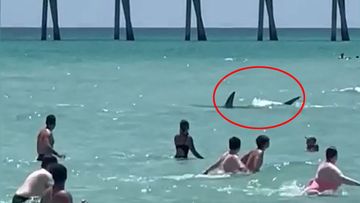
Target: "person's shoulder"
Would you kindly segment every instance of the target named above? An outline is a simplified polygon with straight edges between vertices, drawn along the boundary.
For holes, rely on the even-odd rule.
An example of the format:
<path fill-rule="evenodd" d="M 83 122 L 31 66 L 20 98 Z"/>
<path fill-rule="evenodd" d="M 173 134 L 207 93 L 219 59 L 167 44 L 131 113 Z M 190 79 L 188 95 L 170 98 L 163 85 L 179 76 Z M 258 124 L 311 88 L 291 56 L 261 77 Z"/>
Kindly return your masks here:
<path fill-rule="evenodd" d="M 61 191 L 60 191 L 55 194 L 54 194 L 53 198 L 53 202 L 60 203 L 72 203 L 72 195 L 68 192 L 64 190 L 63 190 Z"/>
<path fill-rule="evenodd" d="M 336 165 L 332 163 L 328 163 L 328 167 L 333 170 L 340 171 L 340 170 Z"/>
<path fill-rule="evenodd" d="M 258 149 L 254 149 L 252 150 L 247 154 L 250 156 L 257 156 L 261 154 L 262 152 L 263 151 Z"/>
<path fill-rule="evenodd" d="M 49 136 L 51 134 L 50 130 L 46 128 L 42 128 L 39 133 L 39 136 Z"/>
<path fill-rule="evenodd" d="M 228 154 L 224 157 L 228 160 L 233 161 L 238 161 L 239 160 L 239 156 L 235 154 Z"/>
<path fill-rule="evenodd" d="M 51 173 L 44 169 L 40 169 L 36 171 L 37 176 L 41 177 L 41 178 L 45 179 L 49 180 L 47 179 L 52 179 L 52 177 Z"/>
<path fill-rule="evenodd" d="M 264 150 L 258 149 L 257 149 L 253 151 L 257 154 L 255 155 L 260 155 L 260 156 L 264 154 Z"/>

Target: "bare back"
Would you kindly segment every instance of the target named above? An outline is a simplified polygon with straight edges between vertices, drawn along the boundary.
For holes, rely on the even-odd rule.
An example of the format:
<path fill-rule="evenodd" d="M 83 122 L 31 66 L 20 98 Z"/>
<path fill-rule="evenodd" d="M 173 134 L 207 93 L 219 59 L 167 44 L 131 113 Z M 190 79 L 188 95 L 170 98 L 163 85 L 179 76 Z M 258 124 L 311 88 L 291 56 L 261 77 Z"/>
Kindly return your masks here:
<path fill-rule="evenodd" d="M 241 162 L 240 157 L 236 154 L 227 154 L 224 158 L 222 163 L 222 167 L 225 173 L 232 173 L 245 172 L 246 170 L 246 169 L 245 165 Z"/>
<path fill-rule="evenodd" d="M 174 138 L 174 142 L 176 150 L 176 153 L 175 157 L 178 158 L 186 158 L 188 157 L 188 153 L 190 149 L 191 145 L 190 145 L 189 141 L 191 138 L 190 136 L 180 135 L 176 135 Z"/>
<path fill-rule="evenodd" d="M 242 157 L 242 162 L 246 165 L 247 169 L 251 172 L 258 172 L 263 163 L 263 156 L 264 154 L 262 150 L 257 149 L 250 151 L 250 152 Z"/>
<path fill-rule="evenodd" d="M 335 190 L 342 184 L 342 177 L 343 175 L 341 171 L 333 164 L 328 162 L 325 162 L 320 164 L 316 174 L 315 180 L 320 186 L 321 187 L 328 188 L 328 187 Z"/>
<path fill-rule="evenodd" d="M 16 191 L 16 195 L 29 198 L 35 196 L 39 196 L 41 197 L 46 190 L 53 185 L 53 181 L 52 176 L 49 172 L 44 169 L 40 169 L 40 170 L 35 171 L 28 176 L 21 187 Z"/>
<path fill-rule="evenodd" d="M 47 190 L 44 196 L 41 200 L 41 203 L 73 203 L 73 199 L 71 194 L 68 192 L 64 190 L 61 190 L 57 191 L 52 188 L 48 190 Z"/>

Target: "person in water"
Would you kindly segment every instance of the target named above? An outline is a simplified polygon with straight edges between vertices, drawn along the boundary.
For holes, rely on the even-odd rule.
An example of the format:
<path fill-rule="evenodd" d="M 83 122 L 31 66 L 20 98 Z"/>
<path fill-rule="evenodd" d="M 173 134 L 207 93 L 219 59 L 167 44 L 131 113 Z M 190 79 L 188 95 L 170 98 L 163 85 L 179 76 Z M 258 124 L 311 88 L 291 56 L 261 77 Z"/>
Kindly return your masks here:
<path fill-rule="evenodd" d="M 319 151 L 319 147 L 317 143 L 317 139 L 314 137 L 305 137 L 306 141 L 306 151 L 311 152 L 317 152 Z"/>
<path fill-rule="evenodd" d="M 46 127 L 42 129 L 39 133 L 37 137 L 37 151 L 38 155 L 37 160 L 40 161 L 45 157 L 47 156 L 51 156 L 55 155 L 59 158 L 65 158 L 65 155 L 61 155 L 57 152 L 54 149 L 54 140 L 53 133 L 52 133 L 55 128 L 56 124 L 56 117 L 53 115 L 48 115 L 46 119 Z"/>
<path fill-rule="evenodd" d="M 60 164 L 51 164 L 49 168 L 49 172 L 51 173 L 54 180 L 54 185 L 46 191 L 41 199 L 41 203 L 72 203 L 73 201 L 72 195 L 65 189 L 65 185 L 67 177 L 67 171 L 66 167 Z"/>
<path fill-rule="evenodd" d="M 337 58 L 340 59 L 344 59 L 345 57 L 344 53 L 341 53 L 339 57 Z"/>
<path fill-rule="evenodd" d="M 180 158 L 184 159 L 188 158 L 188 154 L 189 150 L 191 151 L 196 158 L 203 159 L 203 157 L 199 154 L 195 148 L 194 144 L 193 139 L 189 134 L 189 122 L 185 120 L 181 120 L 180 125 L 180 133 L 174 137 L 174 142 L 176 149 L 176 153 L 175 158 Z"/>
<path fill-rule="evenodd" d="M 241 160 L 249 171 L 250 172 L 254 173 L 259 171 L 263 163 L 264 154 L 266 149 L 270 146 L 270 138 L 265 135 L 259 135 L 256 140 L 257 148 L 257 149 L 252 150 L 242 157 Z"/>
<path fill-rule="evenodd" d="M 341 185 L 343 184 L 356 186 L 360 186 L 360 182 L 357 181 L 343 175 L 339 168 L 335 165 L 338 157 L 338 153 L 336 147 L 330 147 L 326 149 L 326 161 L 322 162 L 319 166 L 317 170 L 316 177 L 311 180 L 308 185 L 305 189 L 304 192 L 309 195 L 320 195 L 327 191 L 336 192 Z"/>
<path fill-rule="evenodd" d="M 42 168 L 33 172 L 26 178 L 24 182 L 18 189 L 13 197 L 12 202 L 13 203 L 20 203 L 25 202 L 31 198 L 34 197 L 42 197 L 43 193 L 49 188 L 53 186 L 54 182 L 51 174 L 48 170 L 50 165 L 53 164 L 57 163 L 57 159 L 54 157 L 44 157 L 42 161 L 41 167 Z"/>
<path fill-rule="evenodd" d="M 241 141 L 238 137 L 233 137 L 229 139 L 229 150 L 222 155 L 215 164 L 211 165 L 203 174 L 208 174 L 214 172 L 234 173 L 243 172 L 247 172 L 247 169 L 243 163 L 242 163 L 238 154 L 240 150 L 241 146 Z"/>

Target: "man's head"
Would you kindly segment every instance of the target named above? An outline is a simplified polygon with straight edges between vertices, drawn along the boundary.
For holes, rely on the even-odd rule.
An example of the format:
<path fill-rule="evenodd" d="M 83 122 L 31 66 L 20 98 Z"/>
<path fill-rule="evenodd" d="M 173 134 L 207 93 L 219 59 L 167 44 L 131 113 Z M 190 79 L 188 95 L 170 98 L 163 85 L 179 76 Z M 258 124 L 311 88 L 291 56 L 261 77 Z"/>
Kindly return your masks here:
<path fill-rule="evenodd" d="M 326 161 L 329 162 L 330 162 L 335 164 L 337 160 L 337 156 L 338 154 L 337 149 L 333 146 L 329 147 L 326 150 Z"/>
<path fill-rule="evenodd" d="M 306 137 L 306 143 L 309 147 L 309 144 L 311 146 L 316 145 L 317 139 L 314 137 Z"/>
<path fill-rule="evenodd" d="M 53 164 L 54 164 L 58 163 L 57 158 L 53 156 L 50 156 L 42 158 L 41 168 L 42 167 L 44 169 L 48 170 L 50 165 Z"/>
<path fill-rule="evenodd" d="M 264 135 L 259 135 L 256 139 L 257 148 L 263 150 L 267 149 L 270 145 L 270 140 L 268 136 Z"/>
<path fill-rule="evenodd" d="M 53 130 L 55 128 L 56 124 L 56 117 L 53 115 L 48 115 L 46 118 L 46 126 L 49 130 Z"/>
<path fill-rule="evenodd" d="M 236 151 L 236 153 L 240 150 L 241 146 L 241 141 L 240 139 L 236 137 L 233 137 L 229 139 L 229 149 L 233 151 Z"/>
<path fill-rule="evenodd" d="M 54 181 L 54 185 L 58 185 L 65 184 L 67 177 L 67 171 L 66 167 L 61 164 L 57 163 L 55 164 L 51 164 L 49 167 L 49 171 L 52 175 Z"/>
<path fill-rule="evenodd" d="M 181 120 L 180 123 L 180 131 L 184 133 L 186 133 L 189 129 L 189 122 L 186 120 Z"/>

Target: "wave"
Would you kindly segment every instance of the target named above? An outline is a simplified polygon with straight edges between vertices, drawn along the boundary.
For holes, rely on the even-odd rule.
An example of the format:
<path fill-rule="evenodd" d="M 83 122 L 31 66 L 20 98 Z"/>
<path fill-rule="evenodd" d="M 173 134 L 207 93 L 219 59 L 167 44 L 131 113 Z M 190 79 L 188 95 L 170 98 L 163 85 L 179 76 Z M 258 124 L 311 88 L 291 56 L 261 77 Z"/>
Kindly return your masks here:
<path fill-rule="evenodd" d="M 340 106 L 336 104 L 330 105 L 325 105 L 311 104 L 307 104 L 303 107 L 306 108 L 336 108 Z M 301 107 L 301 103 L 295 103 L 295 105 L 298 109 L 299 108 Z"/>
<path fill-rule="evenodd" d="M 83 104 L 75 104 L 63 103 L 59 103 L 55 105 L 58 107 L 81 107 L 82 108 L 86 106 Z"/>
<path fill-rule="evenodd" d="M 174 180 L 179 181 L 193 179 L 222 179 L 231 177 L 231 175 L 229 174 L 210 175 L 199 174 L 185 174 L 181 175 L 173 175 L 160 177 L 163 179 Z"/>
<path fill-rule="evenodd" d="M 360 87 L 348 87 L 340 89 L 336 88 L 332 89 L 331 92 L 347 92 L 360 93 Z"/>
<path fill-rule="evenodd" d="M 266 107 L 279 106 L 284 104 L 281 102 L 268 100 L 264 99 L 254 98 L 251 104 L 254 107 Z M 336 104 L 330 105 L 326 105 L 310 104 L 306 104 L 304 108 L 335 108 L 340 107 Z M 300 108 L 302 104 L 302 102 L 295 102 L 294 105 L 296 108 Z"/>

